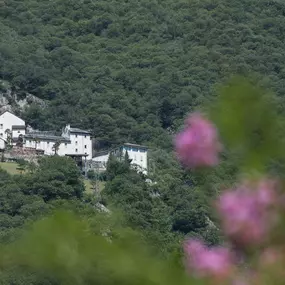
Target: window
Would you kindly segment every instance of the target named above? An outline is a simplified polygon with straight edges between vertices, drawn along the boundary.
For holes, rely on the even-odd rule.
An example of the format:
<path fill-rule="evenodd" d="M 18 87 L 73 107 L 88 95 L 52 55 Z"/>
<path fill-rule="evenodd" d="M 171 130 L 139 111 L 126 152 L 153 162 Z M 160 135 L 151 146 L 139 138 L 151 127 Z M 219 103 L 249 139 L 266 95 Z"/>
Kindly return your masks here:
<path fill-rule="evenodd" d="M 65 143 L 66 148 L 67 147 L 67 143 Z"/>
<path fill-rule="evenodd" d="M 78 143 L 76 140 L 75 142 L 76 146 Z"/>
<path fill-rule="evenodd" d="M 78 149 L 75 149 L 75 152 L 78 152 Z"/>
<path fill-rule="evenodd" d="M 76 133 L 75 137 L 77 138 L 78 136 Z"/>
<path fill-rule="evenodd" d="M 3 124 L 0 124 L 0 129 L 3 129 Z"/>
<path fill-rule="evenodd" d="M 88 136 L 85 135 L 84 137 L 86 138 Z"/>
<path fill-rule="evenodd" d="M 87 146 L 87 145 L 85 145 L 84 147 L 86 150 Z"/>
<path fill-rule="evenodd" d="M 17 132 L 20 133 L 20 131 Z"/>
<path fill-rule="evenodd" d="M 3 137 L 3 133 L 1 133 L 0 136 Z"/>
<path fill-rule="evenodd" d="M 47 145 L 49 145 L 49 142 L 47 142 Z"/>

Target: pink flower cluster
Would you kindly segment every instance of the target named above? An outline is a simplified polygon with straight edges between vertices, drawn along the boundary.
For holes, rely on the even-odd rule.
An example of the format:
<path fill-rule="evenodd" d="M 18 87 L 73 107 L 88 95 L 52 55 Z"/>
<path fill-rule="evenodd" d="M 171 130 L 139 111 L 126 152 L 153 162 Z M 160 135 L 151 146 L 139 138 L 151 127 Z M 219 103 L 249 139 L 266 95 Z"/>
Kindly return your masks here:
<path fill-rule="evenodd" d="M 190 271 L 194 271 L 199 277 L 213 277 L 219 279 L 224 279 L 228 277 L 231 270 L 233 266 L 233 257 L 231 253 L 227 248 L 219 247 L 209 248 L 200 241 L 195 239 L 192 239 L 185 242 L 184 248 L 186 256 L 187 265 Z"/>
<path fill-rule="evenodd" d="M 251 248 L 263 248 L 270 236 L 271 231 L 278 221 L 277 206 L 285 206 L 282 196 L 278 196 L 276 190 L 276 180 L 272 180 L 264 178 L 254 181 L 246 180 L 233 189 L 223 192 L 216 203 L 216 207 L 221 219 L 222 229 L 229 239 L 235 249 L 239 251 L 235 253 L 229 249 L 222 247 L 217 247 L 209 248 L 200 241 L 193 239 L 186 241 L 184 247 L 188 269 L 200 277 L 207 277 L 211 280 L 216 280 L 213 284 L 219 284 L 228 281 L 233 285 L 255 284 L 260 284 L 260 278 L 261 274 L 254 270 L 245 271 L 239 278 L 233 273 L 238 271 L 237 260 L 238 262 L 238 255 L 245 257 L 246 249 Z M 175 146 L 177 157 L 184 166 L 190 168 L 195 168 L 203 166 L 215 166 L 218 162 L 218 155 L 221 150 L 221 144 L 219 143 L 216 129 L 214 125 L 199 113 L 194 113 L 187 119 L 185 129 L 176 136 Z M 262 272 L 264 268 L 270 265 L 277 269 L 276 263 L 282 264 L 284 249 L 281 254 L 277 249 L 268 247 L 261 252 L 259 260 L 259 268 Z M 281 275 L 285 278 L 282 265 L 281 267 Z"/>
<path fill-rule="evenodd" d="M 176 153 L 178 158 L 185 167 L 191 168 L 205 166 L 213 166 L 218 164 L 218 154 L 221 150 L 221 145 L 218 140 L 218 137 L 216 129 L 214 125 L 200 114 L 198 113 L 194 113 L 187 119 L 186 124 L 186 128 L 180 133 L 176 137 L 175 141 L 175 145 Z"/>
<path fill-rule="evenodd" d="M 217 208 L 222 220 L 222 226 L 224 231 L 231 240 L 236 244 L 240 246 L 258 245 L 267 239 L 270 229 L 274 223 L 275 212 L 271 211 L 271 207 L 275 204 L 277 198 L 275 190 L 275 182 L 273 181 L 265 179 L 257 182 L 250 182 L 248 181 L 243 183 L 234 190 L 227 191 L 222 194 L 217 203 Z"/>

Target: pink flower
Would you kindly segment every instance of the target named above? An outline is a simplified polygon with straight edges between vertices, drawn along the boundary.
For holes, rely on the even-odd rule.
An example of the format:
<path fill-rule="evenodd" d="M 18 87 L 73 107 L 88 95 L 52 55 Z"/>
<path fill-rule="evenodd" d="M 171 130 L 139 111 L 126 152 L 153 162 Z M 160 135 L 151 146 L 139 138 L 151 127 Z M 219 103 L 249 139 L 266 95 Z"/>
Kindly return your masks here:
<path fill-rule="evenodd" d="M 269 230 L 272 225 L 274 214 L 268 209 L 273 205 L 276 200 L 274 189 L 274 182 L 267 180 L 262 180 L 255 184 L 253 183 L 245 182 L 236 189 L 231 191 L 227 191 L 222 194 L 217 204 L 218 211 L 222 219 L 222 226 L 225 232 L 236 244 L 244 246 L 245 245 L 253 245 L 262 243 L 268 236 Z"/>
<path fill-rule="evenodd" d="M 218 140 L 218 137 L 216 129 L 214 125 L 200 114 L 198 113 L 194 113 L 187 119 L 186 124 L 186 128 L 180 133 L 176 136 L 175 141 L 175 147 L 178 158 L 185 167 L 193 168 L 197 167 L 206 166 L 213 166 L 218 164 L 218 154 L 221 150 L 221 146 Z"/>
<path fill-rule="evenodd" d="M 210 248 L 206 247 L 202 242 L 194 239 L 190 239 L 185 243 L 184 248 L 186 255 L 187 266 L 190 270 L 195 272 L 198 276 L 203 277 L 214 277 L 224 279 L 228 277 L 231 271 L 233 264 L 232 260 L 232 256 L 230 252 L 227 248 L 220 247 Z"/>

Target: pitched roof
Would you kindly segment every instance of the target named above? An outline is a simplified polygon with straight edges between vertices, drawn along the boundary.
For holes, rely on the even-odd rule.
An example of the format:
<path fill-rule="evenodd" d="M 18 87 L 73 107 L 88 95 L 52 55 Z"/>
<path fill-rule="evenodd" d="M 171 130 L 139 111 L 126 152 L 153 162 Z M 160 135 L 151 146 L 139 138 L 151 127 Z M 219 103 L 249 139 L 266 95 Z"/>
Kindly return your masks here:
<path fill-rule="evenodd" d="M 70 142 L 70 140 L 65 138 L 61 136 L 57 136 L 52 134 L 46 133 L 34 132 L 36 133 L 27 133 L 24 137 L 27 139 L 33 139 L 46 140 L 55 141 L 66 142 Z"/>
<path fill-rule="evenodd" d="M 12 125 L 12 131 L 13 129 L 17 130 L 26 129 L 26 126 L 24 125 Z"/>
<path fill-rule="evenodd" d="M 91 132 L 86 130 L 84 130 L 77 128 L 70 128 L 70 133 L 76 133 L 87 134 L 91 134 Z"/>
<path fill-rule="evenodd" d="M 122 145 L 127 146 L 134 147 L 147 149 L 149 147 L 145 146 L 136 144 L 129 143 L 125 143 Z"/>

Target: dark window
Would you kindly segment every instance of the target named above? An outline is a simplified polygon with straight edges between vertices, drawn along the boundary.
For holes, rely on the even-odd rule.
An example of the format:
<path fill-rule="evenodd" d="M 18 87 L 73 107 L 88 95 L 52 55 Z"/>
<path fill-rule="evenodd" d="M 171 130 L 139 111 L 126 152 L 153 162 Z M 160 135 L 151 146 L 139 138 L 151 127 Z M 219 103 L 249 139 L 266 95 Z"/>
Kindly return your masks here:
<path fill-rule="evenodd" d="M 87 146 L 87 145 L 84 146 L 86 150 Z"/>
<path fill-rule="evenodd" d="M 75 152 L 78 152 L 78 149 L 75 149 Z"/>
<path fill-rule="evenodd" d="M 77 133 L 75 137 L 77 138 L 77 136 L 78 138 Z"/>

